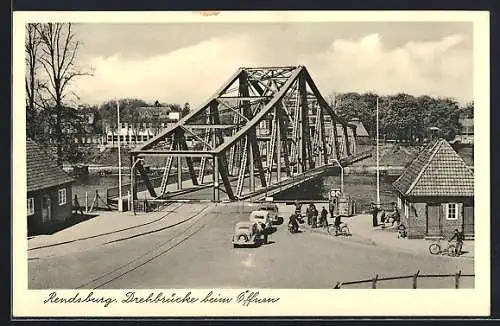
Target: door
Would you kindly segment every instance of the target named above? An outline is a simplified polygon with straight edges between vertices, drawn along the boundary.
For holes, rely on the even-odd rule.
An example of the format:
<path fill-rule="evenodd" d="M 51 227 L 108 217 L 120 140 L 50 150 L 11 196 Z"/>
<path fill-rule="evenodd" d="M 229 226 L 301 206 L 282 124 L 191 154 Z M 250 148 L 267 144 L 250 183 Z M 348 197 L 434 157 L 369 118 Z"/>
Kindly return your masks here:
<path fill-rule="evenodd" d="M 46 223 L 51 222 L 52 218 L 51 211 L 51 200 L 49 196 L 45 195 L 42 198 L 42 223 Z"/>
<path fill-rule="evenodd" d="M 442 227 L 441 226 L 441 222 L 442 210 L 441 205 L 436 205 L 429 204 L 427 207 L 426 229 L 427 236 L 440 236 Z"/>
<path fill-rule="evenodd" d="M 464 206 L 463 219 L 463 224 L 464 222 L 463 228 L 465 236 L 466 235 L 473 235 L 474 233 L 474 207 L 472 206 Z"/>

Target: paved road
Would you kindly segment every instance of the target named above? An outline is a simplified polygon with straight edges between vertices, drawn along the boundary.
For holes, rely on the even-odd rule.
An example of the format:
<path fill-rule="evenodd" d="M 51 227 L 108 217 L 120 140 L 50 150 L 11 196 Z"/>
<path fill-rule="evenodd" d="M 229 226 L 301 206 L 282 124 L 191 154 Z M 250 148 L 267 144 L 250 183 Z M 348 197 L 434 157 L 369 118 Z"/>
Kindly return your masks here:
<path fill-rule="evenodd" d="M 336 282 L 371 278 L 375 275 L 389 276 L 415 273 L 417 269 L 422 273 L 450 274 L 461 270 L 465 273 L 473 273 L 473 261 L 446 257 L 420 256 L 392 251 L 387 249 L 307 231 L 293 235 L 288 233 L 285 225 L 278 226 L 277 231 L 271 235 L 269 244 L 256 248 L 233 248 L 231 242 L 232 230 L 237 221 L 246 220 L 251 208 L 237 204 L 228 206 L 219 206 L 176 227 L 76 252 L 29 261 L 29 288 L 208 288 L 212 287 L 297 288 L 331 288 Z M 454 279 L 429 279 L 420 282 L 419 287 L 452 287 Z M 380 287 L 410 287 L 411 280 L 386 282 Z M 464 280 L 463 286 L 471 286 L 471 281 Z M 356 287 L 368 288 L 370 284 Z"/>

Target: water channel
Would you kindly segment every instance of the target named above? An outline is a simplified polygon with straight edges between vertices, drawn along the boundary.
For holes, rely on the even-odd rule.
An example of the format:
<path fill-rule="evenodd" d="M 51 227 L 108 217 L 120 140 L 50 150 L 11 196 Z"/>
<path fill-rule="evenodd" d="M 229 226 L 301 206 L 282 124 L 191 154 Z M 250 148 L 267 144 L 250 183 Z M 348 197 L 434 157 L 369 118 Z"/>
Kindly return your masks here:
<path fill-rule="evenodd" d="M 371 174 L 344 174 L 344 192 L 350 195 L 356 202 L 357 212 L 368 210 L 371 202 L 376 200 L 376 176 Z M 274 196 L 275 199 L 282 200 L 293 200 L 297 199 L 314 200 L 319 200 L 327 198 L 329 190 L 333 188 L 340 188 L 340 175 L 333 176 L 325 176 L 313 182 L 305 183 Z M 118 186 L 118 175 L 110 175 L 104 176 L 90 175 L 81 177 L 73 184 L 73 195 L 77 195 L 81 204 L 85 204 L 85 194 L 87 191 L 88 201 L 91 202 L 97 189 L 103 199 L 107 188 Z M 396 193 L 392 185 L 398 176 L 393 176 L 381 175 L 380 180 L 380 195 L 382 203 L 392 202 L 397 200 Z M 129 175 L 123 173 L 122 178 L 122 184 L 130 183 L 130 179 Z"/>

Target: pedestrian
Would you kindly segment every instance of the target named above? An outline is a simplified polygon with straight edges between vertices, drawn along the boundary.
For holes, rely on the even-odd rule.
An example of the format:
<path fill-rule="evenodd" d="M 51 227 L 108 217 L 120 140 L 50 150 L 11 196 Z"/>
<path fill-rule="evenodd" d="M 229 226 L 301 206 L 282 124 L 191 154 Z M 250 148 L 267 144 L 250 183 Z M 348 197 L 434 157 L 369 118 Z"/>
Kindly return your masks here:
<path fill-rule="evenodd" d="M 323 205 L 320 218 L 320 226 L 323 227 L 327 227 L 328 225 L 327 217 L 328 213 L 325 208 Z"/>
<path fill-rule="evenodd" d="M 77 194 L 75 194 L 74 199 L 74 205 L 75 213 L 76 215 L 79 211 L 81 215 L 84 215 L 84 213 L 81 206 L 80 205 L 78 199 Z"/>
<path fill-rule="evenodd" d="M 308 225 L 311 225 L 312 224 L 313 208 L 313 204 L 310 204 L 306 210 L 307 222 Z"/>
<path fill-rule="evenodd" d="M 258 234 L 261 236 L 262 236 L 263 242 L 263 244 L 267 244 L 268 242 L 268 233 L 264 226 L 259 223 L 257 223 L 258 228 L 257 229 Z"/>
<path fill-rule="evenodd" d="M 335 218 L 334 224 L 336 228 L 340 228 L 339 227 L 341 223 L 341 216 L 339 215 L 338 214 Z"/>
<path fill-rule="evenodd" d="M 386 217 L 386 211 L 384 209 L 382 210 L 381 219 L 380 217 L 381 223 L 383 223 L 384 225 Z"/>
<path fill-rule="evenodd" d="M 312 226 L 313 228 L 317 228 L 318 216 L 318 210 L 313 205 L 312 216 Z"/>
<path fill-rule="evenodd" d="M 456 239 L 455 253 L 457 256 L 461 254 L 462 253 L 462 249 L 464 238 L 464 234 L 457 229 L 455 229 L 454 232 L 453 236 L 451 237 L 449 241 L 451 242 L 452 240 Z"/>
<path fill-rule="evenodd" d="M 373 227 L 379 226 L 378 225 L 378 221 L 377 216 L 379 211 L 378 207 L 374 204 L 372 202 L 373 207 L 372 214 L 372 221 Z"/>
<path fill-rule="evenodd" d="M 295 214 L 298 216 L 302 215 L 301 214 L 301 205 L 296 199 L 295 204 Z"/>

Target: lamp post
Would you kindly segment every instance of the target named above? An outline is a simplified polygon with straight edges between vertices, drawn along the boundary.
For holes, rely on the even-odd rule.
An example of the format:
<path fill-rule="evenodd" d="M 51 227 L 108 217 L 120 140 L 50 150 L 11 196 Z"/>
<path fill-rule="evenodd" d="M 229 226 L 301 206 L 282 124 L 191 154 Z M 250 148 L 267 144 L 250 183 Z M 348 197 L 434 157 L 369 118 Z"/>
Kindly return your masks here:
<path fill-rule="evenodd" d="M 339 159 L 334 158 L 334 159 L 331 160 L 335 162 L 336 162 L 340 168 L 341 172 L 341 192 L 343 195 L 344 183 L 343 179 L 344 179 L 343 167 L 338 160 Z"/>
<path fill-rule="evenodd" d="M 380 206 L 380 182 L 379 161 L 379 99 L 377 96 L 376 105 L 376 172 L 377 178 L 376 182 L 377 188 L 377 208 L 381 207 Z"/>
<path fill-rule="evenodd" d="M 131 172 L 130 177 L 131 187 L 130 185 L 131 191 L 131 197 L 130 199 L 131 203 L 131 207 L 130 207 L 134 215 L 135 215 L 135 211 L 134 200 L 134 192 L 135 174 L 134 169 L 137 163 L 142 162 L 144 159 L 140 157 L 133 162 L 133 163 L 131 167 Z"/>
<path fill-rule="evenodd" d="M 116 101 L 117 109 L 117 119 L 118 139 L 118 169 L 119 181 L 118 183 L 119 189 L 118 208 L 119 212 L 123 212 L 122 188 L 122 184 L 121 165 L 121 146 L 120 141 L 121 133 L 120 114 L 120 110 L 119 103 L 120 102 Z"/>

